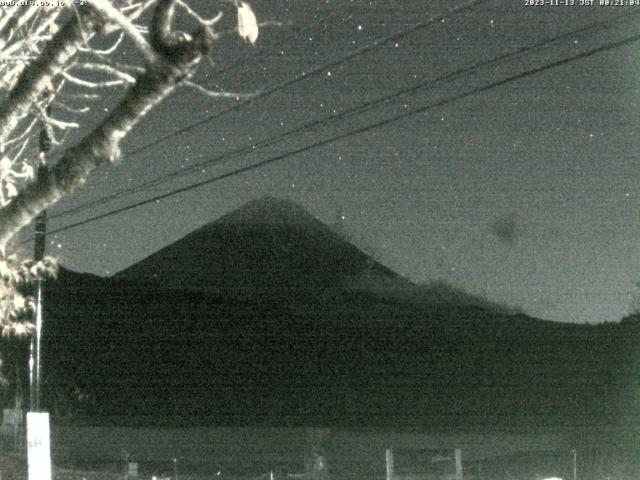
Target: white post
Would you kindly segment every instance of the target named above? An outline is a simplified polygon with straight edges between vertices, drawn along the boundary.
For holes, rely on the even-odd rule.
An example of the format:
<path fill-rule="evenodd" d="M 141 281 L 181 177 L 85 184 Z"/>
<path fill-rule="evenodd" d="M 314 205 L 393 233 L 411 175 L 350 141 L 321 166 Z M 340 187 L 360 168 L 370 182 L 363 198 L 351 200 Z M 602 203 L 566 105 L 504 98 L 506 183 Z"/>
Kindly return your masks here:
<path fill-rule="evenodd" d="M 455 451 L 455 460 L 456 476 L 456 480 L 463 480 L 463 475 L 462 456 L 461 449 L 456 448 Z"/>
<path fill-rule="evenodd" d="M 52 476 L 50 447 L 50 439 L 49 414 L 45 412 L 27 412 L 27 419 L 28 480 L 51 480 Z"/>
<path fill-rule="evenodd" d="M 393 480 L 394 474 L 394 462 L 393 453 L 392 449 L 386 449 L 386 480 Z"/>

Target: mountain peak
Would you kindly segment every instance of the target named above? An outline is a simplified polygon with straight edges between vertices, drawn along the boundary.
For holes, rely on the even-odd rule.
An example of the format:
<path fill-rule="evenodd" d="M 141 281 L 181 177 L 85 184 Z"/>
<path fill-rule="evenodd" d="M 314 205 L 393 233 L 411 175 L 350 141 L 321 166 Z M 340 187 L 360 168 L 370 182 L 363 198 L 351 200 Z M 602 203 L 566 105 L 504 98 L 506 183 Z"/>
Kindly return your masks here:
<path fill-rule="evenodd" d="M 326 288 L 345 287 L 353 277 L 369 270 L 392 281 L 403 281 L 400 276 L 383 266 L 291 200 L 267 196 L 249 202 L 239 208 L 204 226 L 119 273 L 118 277 L 148 281 L 159 281 L 178 289 L 210 289 L 244 294 L 264 290 L 272 292 L 299 291 L 317 292 Z"/>
<path fill-rule="evenodd" d="M 225 222 L 240 224 L 285 225 L 290 225 L 309 224 L 317 220 L 302 207 L 290 199 L 271 196 L 263 196 L 263 197 L 250 201 L 242 206 L 226 215 L 219 220 L 220 223 Z"/>

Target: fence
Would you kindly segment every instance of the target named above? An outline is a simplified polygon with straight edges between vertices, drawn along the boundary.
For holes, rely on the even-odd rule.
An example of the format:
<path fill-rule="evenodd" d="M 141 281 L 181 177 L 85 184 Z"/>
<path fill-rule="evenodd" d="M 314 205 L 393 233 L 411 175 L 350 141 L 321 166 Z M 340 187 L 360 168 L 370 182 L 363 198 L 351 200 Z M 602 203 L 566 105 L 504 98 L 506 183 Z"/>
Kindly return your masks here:
<path fill-rule="evenodd" d="M 8 452 L 21 452 L 26 446 L 25 440 L 26 440 L 24 413 L 21 409 L 3 409 L 2 423 L 0 425 L 0 451 L 7 453 Z"/>
<path fill-rule="evenodd" d="M 138 463 L 137 475 L 139 479 L 164 478 L 226 480 L 307 480 L 305 458 L 309 449 L 307 428 L 262 428 L 210 427 L 162 429 L 57 425 L 52 426 L 52 451 L 54 463 L 64 475 L 55 478 L 124 479 L 126 462 Z M 422 452 L 454 451 L 459 447 L 464 480 L 488 480 L 519 479 L 530 480 L 555 476 L 568 480 L 572 480 L 574 458 L 572 450 L 576 436 L 557 432 L 519 433 L 487 432 L 463 433 L 420 433 L 342 430 L 332 430 L 322 446 L 322 454 L 327 467 L 322 475 L 331 480 L 384 480 L 386 476 L 385 450 L 391 447 L 397 452 L 396 471 L 408 478 L 411 473 L 403 463 L 403 453 L 410 453 L 405 459 Z M 606 443 L 612 436 L 607 434 L 599 448 L 577 448 L 577 479 L 584 480 L 614 478 L 640 478 L 638 448 Z M 91 474 L 96 471 L 109 473 L 98 478 Z M 413 472 L 416 480 L 425 480 L 420 472 Z M 72 472 L 84 472 L 79 477 Z M 3 472 L 2 480 L 7 480 Z"/>

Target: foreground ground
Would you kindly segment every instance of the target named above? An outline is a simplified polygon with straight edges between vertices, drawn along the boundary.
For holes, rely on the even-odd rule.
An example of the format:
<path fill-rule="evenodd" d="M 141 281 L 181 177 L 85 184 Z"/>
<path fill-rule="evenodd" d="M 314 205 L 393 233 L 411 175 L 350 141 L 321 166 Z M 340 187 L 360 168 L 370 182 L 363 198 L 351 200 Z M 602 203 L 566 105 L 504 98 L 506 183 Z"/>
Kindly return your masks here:
<path fill-rule="evenodd" d="M 113 468 L 109 469 L 102 469 L 98 468 L 89 470 L 84 469 L 54 466 L 53 471 L 53 480 L 122 480 L 124 476 L 124 472 Z M 5 480 L 25 480 L 28 478 L 26 457 L 22 454 L 6 454 L 0 453 L 0 479 Z M 195 480 L 195 477 L 184 475 L 180 475 L 181 480 Z M 152 477 L 148 475 L 140 475 L 140 479 Z M 168 477 L 156 476 L 161 480 L 168 480 Z"/>
<path fill-rule="evenodd" d="M 25 456 L 21 454 L 4 454 L 0 453 L 0 478 L 3 480 L 24 480 L 28 478 L 27 471 L 27 465 Z M 100 470 L 90 471 L 54 467 L 53 476 L 55 480 L 109 480 L 122 479 L 122 474 L 114 471 L 98 471 Z"/>
<path fill-rule="evenodd" d="M 580 480 L 592 480 L 640 478 L 640 448 L 637 442 L 638 432 L 613 430 L 593 431 L 504 431 L 484 429 L 476 432 L 403 431 L 371 429 L 354 430 L 293 427 L 201 427 L 169 428 L 63 425 L 53 423 L 51 440 L 55 480 L 115 480 L 124 478 L 124 458 L 135 459 L 139 464 L 139 479 L 176 477 L 172 469 L 177 468 L 179 480 L 268 480 L 270 471 L 276 472 L 277 480 L 288 477 L 277 473 L 299 473 L 304 470 L 303 457 L 315 437 L 321 438 L 321 444 L 332 480 L 383 480 L 385 475 L 385 450 L 393 448 L 397 470 L 414 467 L 436 452 L 446 452 L 458 447 L 462 451 L 465 474 L 480 479 L 503 480 L 531 480 L 551 477 L 572 478 L 575 458 Z M 27 478 L 25 455 L 11 455 L 0 449 L 0 480 L 22 480 Z"/>

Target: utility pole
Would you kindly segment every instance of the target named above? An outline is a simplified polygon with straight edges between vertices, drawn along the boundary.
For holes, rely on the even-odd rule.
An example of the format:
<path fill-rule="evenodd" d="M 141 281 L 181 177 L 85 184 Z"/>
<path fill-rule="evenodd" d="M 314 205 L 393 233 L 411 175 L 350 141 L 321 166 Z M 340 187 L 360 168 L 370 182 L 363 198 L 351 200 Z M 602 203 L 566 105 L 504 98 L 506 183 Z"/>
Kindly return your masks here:
<path fill-rule="evenodd" d="M 31 346 L 31 353 L 29 362 L 30 370 L 30 410 L 27 414 L 27 444 L 28 480 L 52 480 L 50 437 L 50 427 L 49 414 L 40 410 L 41 364 L 40 348 L 43 319 L 44 278 L 40 273 L 36 280 L 36 309 L 34 317 L 35 331 L 32 337 Z M 46 118 L 50 111 L 50 104 L 53 94 L 53 89 L 51 85 L 45 97 L 45 109 L 42 120 L 39 141 L 39 162 L 36 181 L 41 181 L 48 173 L 46 161 L 46 155 L 51 145 L 51 137 Z M 46 210 L 43 210 L 35 219 L 35 238 L 34 259 L 37 263 L 44 258 L 46 230 Z"/>
<path fill-rule="evenodd" d="M 394 480 L 394 458 L 393 451 L 391 448 L 387 448 L 385 452 L 386 468 L 386 480 Z"/>
<path fill-rule="evenodd" d="M 30 374 L 30 411 L 35 412 L 40 410 L 41 363 L 41 338 L 43 318 L 44 284 L 44 278 L 39 273 L 36 283 L 36 307 L 34 317 L 35 332 L 32 337 L 29 362 Z M 36 181 L 40 180 L 49 173 L 46 161 L 46 155 L 51 146 L 51 138 L 49 130 L 44 120 L 40 130 L 39 143 L 39 160 Z M 35 218 L 35 232 L 34 261 L 38 262 L 43 259 L 46 245 L 46 210 L 44 210 Z M 47 114 L 51 111 L 48 105 L 45 110 Z"/>
<path fill-rule="evenodd" d="M 34 317 L 35 331 L 32 337 L 31 347 L 30 370 L 30 411 L 36 412 L 40 410 L 41 359 L 41 338 L 43 318 L 43 310 L 44 280 L 39 273 L 36 283 L 36 307 Z M 34 260 L 37 262 L 42 260 L 44 256 L 46 232 L 46 211 L 42 211 L 36 218 L 35 223 L 35 237 Z M 47 168 L 45 164 L 41 164 L 38 168 L 37 176 L 46 175 Z"/>

